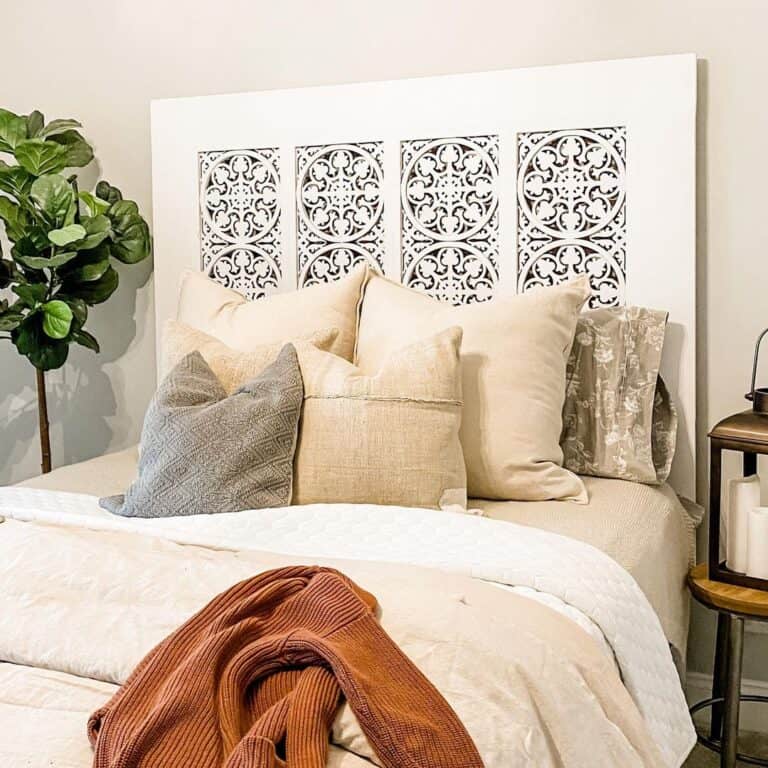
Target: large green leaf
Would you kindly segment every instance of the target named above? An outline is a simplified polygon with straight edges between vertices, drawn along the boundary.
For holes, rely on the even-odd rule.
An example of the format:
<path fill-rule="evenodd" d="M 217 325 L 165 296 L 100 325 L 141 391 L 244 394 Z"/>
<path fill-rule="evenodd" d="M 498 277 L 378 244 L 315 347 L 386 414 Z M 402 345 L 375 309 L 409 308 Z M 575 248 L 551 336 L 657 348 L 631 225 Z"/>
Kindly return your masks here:
<path fill-rule="evenodd" d="M 9 152 L 15 149 L 19 144 L 27 138 L 27 124 L 24 118 L 4 109 L 0 109 L 0 152 Z"/>
<path fill-rule="evenodd" d="M 12 331 L 22 322 L 25 316 L 24 307 L 18 301 L 10 307 L 7 300 L 0 300 L 0 331 Z"/>
<path fill-rule="evenodd" d="M 60 298 L 65 299 L 70 297 L 83 299 L 86 304 L 93 305 L 106 301 L 118 287 L 119 279 L 117 272 L 109 265 L 100 278 L 89 282 L 82 282 L 67 275 L 62 283 Z"/>
<path fill-rule="evenodd" d="M 16 241 L 24 236 L 27 223 L 27 218 L 26 214 L 20 206 L 16 202 L 5 196 L 0 196 L 0 218 L 4 222 L 7 235 L 11 240 Z"/>
<path fill-rule="evenodd" d="M 58 340 L 64 339 L 69 333 L 73 318 L 73 313 L 71 308 L 66 302 L 59 300 L 52 300 L 42 305 L 43 319 L 42 327 L 45 334 L 50 338 Z"/>
<path fill-rule="evenodd" d="M 118 188 L 111 185 L 106 181 L 102 180 L 96 185 L 95 193 L 97 197 L 110 203 L 111 205 L 123 199 L 121 191 Z"/>
<path fill-rule="evenodd" d="M 52 257 L 40 256 L 27 256 L 17 255 L 16 260 L 22 265 L 34 270 L 49 269 L 55 269 L 63 266 L 79 256 L 77 251 L 69 251 L 58 253 Z"/>
<path fill-rule="evenodd" d="M 38 331 L 41 330 L 39 318 L 35 315 L 28 315 L 16 330 L 13 336 L 14 343 L 21 354 L 27 355 L 38 347 L 37 342 Z"/>
<path fill-rule="evenodd" d="M 81 223 L 86 232 L 86 237 L 77 247 L 83 250 L 91 249 L 95 248 L 103 242 L 111 233 L 111 224 L 109 219 L 103 215 L 98 215 L 82 219 Z"/>
<path fill-rule="evenodd" d="M 42 249 L 38 248 L 36 243 L 28 234 L 16 241 L 11 249 L 11 253 L 14 259 L 18 261 L 20 258 L 29 257 L 33 257 L 39 255 Z M 46 246 L 48 245 L 46 235 Z"/>
<path fill-rule="evenodd" d="M 61 367 L 67 359 L 70 344 L 64 341 L 51 339 L 43 332 L 42 325 L 41 312 L 26 317 L 18 327 L 12 331 L 12 340 L 20 353 L 26 356 L 35 367 L 42 370 L 50 370 Z"/>
<path fill-rule="evenodd" d="M 112 239 L 111 252 L 114 257 L 126 264 L 136 263 L 144 259 L 149 255 L 151 248 L 149 229 L 147 224 L 138 212 L 138 207 L 134 201 L 122 200 L 113 204 L 107 213 L 112 226 Z"/>
<path fill-rule="evenodd" d="M 72 310 L 73 315 L 72 326 L 71 330 L 74 331 L 80 330 L 87 320 L 88 314 L 88 307 L 82 299 L 67 297 L 65 300 Z"/>
<path fill-rule="evenodd" d="M 51 141 L 36 138 L 21 141 L 15 146 L 14 154 L 19 164 L 27 171 L 37 176 L 54 173 L 67 166 L 67 147 Z"/>
<path fill-rule="evenodd" d="M 77 343 L 97 353 L 100 351 L 99 343 L 93 335 L 84 330 L 80 330 L 72 332 L 72 339 Z"/>
<path fill-rule="evenodd" d="M 64 147 L 66 151 L 64 157 L 64 167 L 83 167 L 89 163 L 93 158 L 93 151 L 91 147 L 85 140 L 80 133 L 74 130 L 69 130 L 50 136 L 50 141 L 54 142 Z"/>
<path fill-rule="evenodd" d="M 110 266 L 109 259 L 109 250 L 104 244 L 91 250 L 82 250 L 77 253 L 77 257 L 60 270 L 60 274 L 71 284 L 79 282 L 90 282 L 100 279 Z"/>
<path fill-rule="evenodd" d="M 31 309 L 35 309 L 40 304 L 44 301 L 47 295 L 47 285 L 40 283 L 33 284 L 20 284 L 12 286 L 12 290 L 19 298 L 21 303 Z"/>
<path fill-rule="evenodd" d="M 12 331 L 19 326 L 25 317 L 23 313 L 13 310 L 7 309 L 4 311 L 0 311 L 0 331 Z"/>
<path fill-rule="evenodd" d="M 93 194 L 87 191 L 79 191 L 79 197 L 86 205 L 91 215 L 95 217 L 102 214 L 106 213 L 110 206 L 110 203 L 97 197 Z"/>
<path fill-rule="evenodd" d="M 71 129 L 81 128 L 81 123 L 73 119 L 54 119 L 41 130 L 39 134 L 42 139 L 53 135 L 62 133 Z"/>
<path fill-rule="evenodd" d="M 69 183 L 60 174 L 49 174 L 36 179 L 32 185 L 30 196 L 37 203 L 54 226 L 58 227 L 63 224 L 74 201 L 74 193 Z"/>
<path fill-rule="evenodd" d="M 0 259 L 0 290 L 6 289 L 10 286 L 11 282 L 15 275 L 14 265 L 10 260 Z"/>
<path fill-rule="evenodd" d="M 40 111 L 36 110 L 25 117 L 27 129 L 27 138 L 33 138 L 38 137 L 44 125 L 45 120 L 43 115 Z"/>
<path fill-rule="evenodd" d="M 46 231 L 40 227 L 34 226 L 26 228 L 26 234 L 17 240 L 11 251 L 14 258 L 21 256 L 35 256 L 50 248 L 50 244 L 48 240 Z"/>
<path fill-rule="evenodd" d="M 12 166 L 0 161 L 0 190 L 19 198 L 29 193 L 35 177 L 23 168 L 17 165 Z"/>
<path fill-rule="evenodd" d="M 68 358 L 69 348 L 69 343 L 63 341 L 47 340 L 47 339 L 40 343 L 39 348 L 26 356 L 34 366 L 44 371 L 57 369 L 63 366 Z"/>
<path fill-rule="evenodd" d="M 48 239 L 54 244 L 60 247 L 64 247 L 85 238 L 87 233 L 85 227 L 79 224 L 70 224 L 62 228 L 53 230 L 48 233 Z"/>

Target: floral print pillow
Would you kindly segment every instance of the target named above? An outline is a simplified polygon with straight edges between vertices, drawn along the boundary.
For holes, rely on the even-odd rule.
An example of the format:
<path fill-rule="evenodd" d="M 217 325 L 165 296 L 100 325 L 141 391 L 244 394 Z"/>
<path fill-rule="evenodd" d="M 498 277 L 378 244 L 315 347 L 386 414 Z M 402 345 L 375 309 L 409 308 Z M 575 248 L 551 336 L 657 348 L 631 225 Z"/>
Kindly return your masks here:
<path fill-rule="evenodd" d="M 582 314 L 578 322 L 574 341 L 567 367 L 567 382 L 561 441 L 565 467 L 578 474 L 615 478 L 658 485 L 667 479 L 674 454 L 677 428 L 677 414 L 668 392 L 659 374 L 667 317 L 666 312 L 638 307 L 621 307 L 594 310 Z"/>

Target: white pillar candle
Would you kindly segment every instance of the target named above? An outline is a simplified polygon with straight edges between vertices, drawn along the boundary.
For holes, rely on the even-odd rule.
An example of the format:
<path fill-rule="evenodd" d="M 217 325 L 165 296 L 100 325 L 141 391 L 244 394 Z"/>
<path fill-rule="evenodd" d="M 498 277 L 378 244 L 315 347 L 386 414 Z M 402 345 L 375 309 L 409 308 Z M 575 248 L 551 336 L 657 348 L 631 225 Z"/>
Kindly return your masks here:
<path fill-rule="evenodd" d="M 748 529 L 747 575 L 768 580 L 768 507 L 755 507 L 750 511 Z"/>
<path fill-rule="evenodd" d="M 752 509 L 760 506 L 760 482 L 757 474 L 742 478 L 732 479 L 729 484 L 728 506 L 726 566 L 737 573 L 745 573 L 747 569 L 747 547 L 750 513 Z"/>

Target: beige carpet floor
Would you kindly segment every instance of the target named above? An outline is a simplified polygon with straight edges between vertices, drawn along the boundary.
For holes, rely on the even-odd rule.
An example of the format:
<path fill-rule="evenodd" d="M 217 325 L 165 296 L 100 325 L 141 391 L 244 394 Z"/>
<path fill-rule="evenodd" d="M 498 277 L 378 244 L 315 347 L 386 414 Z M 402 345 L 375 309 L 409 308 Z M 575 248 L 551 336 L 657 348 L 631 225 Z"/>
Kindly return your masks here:
<path fill-rule="evenodd" d="M 768 757 L 768 735 L 745 732 L 741 734 L 739 746 L 740 751 L 744 753 Z M 684 768 L 719 768 L 720 762 L 720 756 L 706 749 L 700 745 L 697 745 L 685 764 Z M 738 766 L 746 766 L 746 763 L 739 762 Z"/>

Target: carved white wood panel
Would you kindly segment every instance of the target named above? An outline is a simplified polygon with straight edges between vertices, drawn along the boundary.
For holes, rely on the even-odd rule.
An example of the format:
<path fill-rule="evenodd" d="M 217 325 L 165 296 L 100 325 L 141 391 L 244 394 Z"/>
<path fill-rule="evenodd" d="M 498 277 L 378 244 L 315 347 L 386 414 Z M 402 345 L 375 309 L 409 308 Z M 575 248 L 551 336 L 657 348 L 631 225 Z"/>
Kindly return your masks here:
<path fill-rule="evenodd" d="M 200 248 L 202 269 L 213 278 L 253 299 L 262 297 L 278 289 L 282 275 L 281 235 L 280 230 L 281 213 L 278 196 L 280 178 L 278 169 L 279 151 L 276 147 L 251 150 L 205 151 L 198 153 L 200 189 Z"/>
<path fill-rule="evenodd" d="M 534 286 L 556 284 L 581 273 L 590 275 L 593 293 L 590 303 L 592 307 L 614 306 L 624 304 L 626 281 L 626 127 L 616 127 L 518 133 L 517 213 L 518 219 L 518 287 L 521 292 Z"/>
<path fill-rule="evenodd" d="M 497 135 L 429 139 L 401 141 L 401 277 L 403 284 L 423 291 L 436 298 L 455 304 L 470 303 L 490 299 L 498 281 L 498 209 L 499 139 Z"/>
<path fill-rule="evenodd" d="M 298 286 L 302 287 L 338 279 L 359 263 L 366 262 L 379 271 L 383 271 L 384 234 L 382 217 L 384 204 L 382 189 L 382 142 L 363 142 L 359 143 L 296 147 L 296 206 Z"/>

